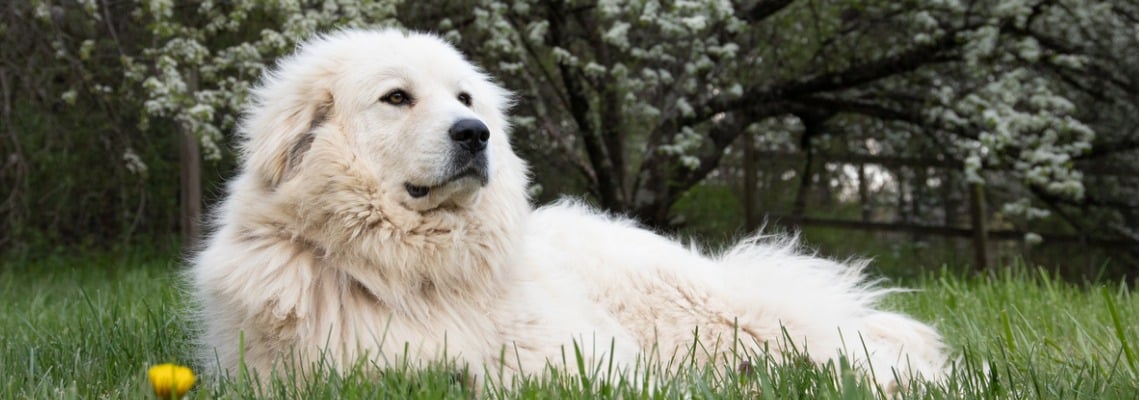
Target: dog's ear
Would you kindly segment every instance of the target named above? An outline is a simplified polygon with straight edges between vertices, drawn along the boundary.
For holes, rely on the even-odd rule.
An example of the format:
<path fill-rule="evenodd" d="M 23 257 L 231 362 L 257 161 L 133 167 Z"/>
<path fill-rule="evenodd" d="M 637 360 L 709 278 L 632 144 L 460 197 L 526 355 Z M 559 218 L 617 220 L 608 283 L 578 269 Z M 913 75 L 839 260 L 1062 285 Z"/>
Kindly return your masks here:
<path fill-rule="evenodd" d="M 315 138 L 316 130 L 327 120 L 332 107 L 332 101 L 330 97 L 327 102 L 323 103 L 317 105 L 316 111 L 309 124 L 309 128 L 301 137 L 294 141 L 287 155 L 283 170 L 280 174 L 280 180 L 283 181 L 291 178 L 295 175 L 304 155 L 309 149 Z"/>
<path fill-rule="evenodd" d="M 246 158 L 246 167 L 260 176 L 268 187 L 275 187 L 296 174 L 296 170 L 315 139 L 316 131 L 329 117 L 333 108 L 333 97 L 328 90 L 297 88 L 287 93 L 279 93 L 280 85 L 271 84 L 254 94 L 257 98 L 256 105 L 244 121 L 241 131 L 245 136 L 243 152 Z"/>

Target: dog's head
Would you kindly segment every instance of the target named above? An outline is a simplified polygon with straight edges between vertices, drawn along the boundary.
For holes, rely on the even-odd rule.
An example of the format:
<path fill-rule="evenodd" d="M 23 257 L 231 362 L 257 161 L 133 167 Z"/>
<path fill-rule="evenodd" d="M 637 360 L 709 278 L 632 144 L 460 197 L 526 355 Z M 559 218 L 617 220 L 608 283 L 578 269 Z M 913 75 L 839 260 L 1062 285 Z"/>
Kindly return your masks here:
<path fill-rule="evenodd" d="M 501 183 L 513 186 L 526 185 L 519 179 L 525 168 L 509 147 L 504 114 L 509 94 L 496 85 L 447 43 L 431 35 L 384 30 L 376 31 L 345 31 L 317 38 L 302 45 L 298 53 L 284 59 L 255 92 L 255 102 L 242 124 L 247 173 L 256 173 L 270 190 L 289 183 L 309 168 L 327 176 L 307 176 L 305 185 L 323 185 L 328 175 L 348 172 L 365 181 L 356 188 L 382 198 L 383 203 L 419 213 L 471 207 L 488 187 Z M 334 163 L 342 171 L 328 171 Z M 495 182 L 501 178 L 512 182 Z"/>

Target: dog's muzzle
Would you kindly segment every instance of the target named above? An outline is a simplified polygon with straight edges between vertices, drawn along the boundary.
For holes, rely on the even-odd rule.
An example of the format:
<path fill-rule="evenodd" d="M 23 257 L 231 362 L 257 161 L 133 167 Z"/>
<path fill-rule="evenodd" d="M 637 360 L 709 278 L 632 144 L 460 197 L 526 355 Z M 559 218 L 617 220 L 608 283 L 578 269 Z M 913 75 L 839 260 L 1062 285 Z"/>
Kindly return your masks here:
<path fill-rule="evenodd" d="M 477 119 L 463 119 L 454 123 L 448 130 L 448 135 L 451 140 L 452 147 L 449 153 L 449 159 L 447 171 L 443 180 L 428 186 L 420 186 L 405 182 L 405 189 L 412 198 L 421 198 L 426 196 L 435 188 L 463 179 L 474 179 L 482 186 L 489 182 L 489 166 L 487 150 L 490 133 L 486 125 Z"/>

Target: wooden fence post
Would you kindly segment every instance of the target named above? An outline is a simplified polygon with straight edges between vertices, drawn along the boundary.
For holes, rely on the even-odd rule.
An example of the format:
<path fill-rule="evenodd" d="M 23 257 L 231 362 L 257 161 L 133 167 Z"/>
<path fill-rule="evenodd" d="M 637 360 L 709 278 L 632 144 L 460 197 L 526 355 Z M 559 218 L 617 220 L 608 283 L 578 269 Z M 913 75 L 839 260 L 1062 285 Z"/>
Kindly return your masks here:
<path fill-rule="evenodd" d="M 858 190 L 860 211 L 861 221 L 866 222 L 870 222 L 872 215 L 872 208 L 868 191 L 868 185 L 866 173 L 866 164 L 859 162 L 857 171 L 858 173 Z"/>
<path fill-rule="evenodd" d="M 970 183 L 970 203 L 971 223 L 974 234 L 973 236 L 975 255 L 975 268 L 979 271 L 984 271 L 988 270 L 988 253 L 987 249 L 988 235 L 986 224 L 986 217 L 987 213 L 986 209 L 984 187 L 979 183 Z"/>
<path fill-rule="evenodd" d="M 752 133 L 747 131 L 743 134 L 744 138 L 744 198 L 745 226 L 746 232 L 752 233 L 757 227 L 758 223 L 756 213 L 755 199 L 756 173 L 756 152 L 754 148 L 754 141 Z"/>

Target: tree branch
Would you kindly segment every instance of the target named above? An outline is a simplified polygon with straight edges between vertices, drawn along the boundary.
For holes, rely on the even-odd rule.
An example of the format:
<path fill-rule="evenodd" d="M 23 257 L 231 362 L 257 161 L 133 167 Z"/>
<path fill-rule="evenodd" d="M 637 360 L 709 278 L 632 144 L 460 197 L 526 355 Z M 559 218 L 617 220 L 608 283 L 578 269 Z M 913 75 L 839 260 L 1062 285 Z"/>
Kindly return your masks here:
<path fill-rule="evenodd" d="M 838 72 L 819 74 L 800 79 L 748 88 L 742 96 L 736 98 L 720 97 L 714 98 L 699 107 L 692 116 L 678 116 L 662 126 L 686 126 L 705 120 L 718 113 L 736 110 L 746 107 L 753 103 L 786 100 L 821 92 L 827 92 L 847 89 L 888 77 L 910 72 L 924 66 L 953 60 L 958 57 L 946 53 L 957 46 L 955 34 L 951 32 L 927 44 L 917 46 L 876 60 L 853 66 Z"/>
<path fill-rule="evenodd" d="M 1007 24 L 1001 27 L 1003 31 L 1019 36 L 1032 38 L 1045 48 L 1061 54 L 1080 54 L 1089 55 L 1089 51 L 1083 51 L 1076 49 L 1060 40 L 1025 28 L 1019 28 L 1011 24 Z M 1126 80 L 1116 76 L 1115 71 L 1106 69 L 1094 62 L 1088 65 L 1089 71 L 1077 71 L 1080 73 L 1087 74 L 1098 79 L 1102 79 L 1110 83 L 1119 90 L 1125 93 L 1137 93 L 1140 89 L 1140 83 L 1136 80 Z M 1135 105 L 1136 99 L 1129 96 L 1130 99 Z"/>
<path fill-rule="evenodd" d="M 838 112 L 859 114 L 880 119 L 904 122 L 917 126 L 925 125 L 920 115 L 912 111 L 901 111 L 870 102 L 857 99 L 839 99 L 827 97 L 813 96 L 797 100 L 797 102 L 808 108 L 823 109 Z"/>
<path fill-rule="evenodd" d="M 761 0 L 752 5 L 752 7 L 744 11 L 743 19 L 748 22 L 753 23 L 761 21 L 782 10 L 795 1 L 793 0 Z"/>

